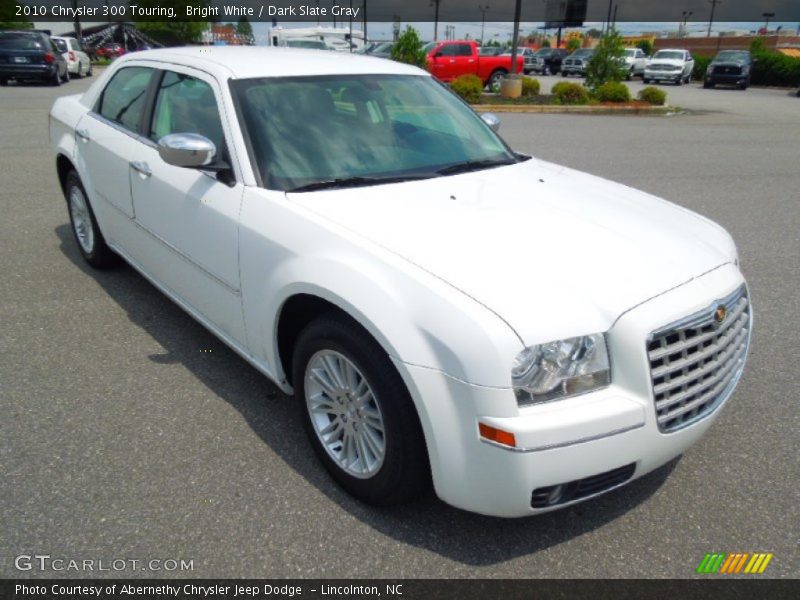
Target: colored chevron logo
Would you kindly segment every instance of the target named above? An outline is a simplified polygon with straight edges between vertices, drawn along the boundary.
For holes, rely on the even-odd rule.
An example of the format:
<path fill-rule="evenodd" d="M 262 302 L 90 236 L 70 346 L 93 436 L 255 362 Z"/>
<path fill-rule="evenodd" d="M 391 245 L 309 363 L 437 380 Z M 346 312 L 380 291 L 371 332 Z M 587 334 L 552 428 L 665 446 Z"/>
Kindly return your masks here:
<path fill-rule="evenodd" d="M 763 574 L 769 563 L 773 557 L 773 553 L 706 553 L 696 570 L 697 574 Z"/>

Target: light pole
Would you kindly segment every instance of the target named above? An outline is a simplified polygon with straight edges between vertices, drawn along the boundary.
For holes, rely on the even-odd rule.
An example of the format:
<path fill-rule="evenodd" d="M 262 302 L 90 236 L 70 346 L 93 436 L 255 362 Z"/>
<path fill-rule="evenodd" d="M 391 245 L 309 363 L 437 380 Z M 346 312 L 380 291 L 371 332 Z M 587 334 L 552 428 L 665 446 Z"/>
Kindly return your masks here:
<path fill-rule="evenodd" d="M 482 14 L 482 25 L 481 32 L 480 45 L 483 46 L 484 38 L 485 23 L 486 13 L 489 9 L 489 5 L 483 6 L 479 5 L 478 8 Z"/>
<path fill-rule="evenodd" d="M 722 0 L 708 0 L 711 5 L 711 11 L 707 33 L 707 37 L 710 37 L 713 23 L 716 5 L 722 3 Z"/>
<path fill-rule="evenodd" d="M 438 37 L 438 29 L 439 11 L 439 7 L 441 0 L 430 0 L 429 6 L 435 7 L 434 16 L 434 36 L 433 41 L 437 41 Z"/>
<path fill-rule="evenodd" d="M 511 58 L 512 62 L 511 69 L 511 75 L 517 75 L 517 65 L 518 45 L 519 31 L 521 15 L 521 0 L 515 0 L 514 24 L 512 38 L 512 54 Z"/>
<path fill-rule="evenodd" d="M 765 12 L 761 14 L 763 15 L 761 16 L 765 17 L 765 35 L 768 35 L 769 32 L 768 28 L 769 26 L 769 22 L 771 18 L 775 17 L 775 13 L 773 12 Z"/>
<path fill-rule="evenodd" d="M 686 37 L 686 30 L 688 18 L 694 13 L 691 11 L 682 11 L 682 19 L 683 19 L 679 37 Z"/>

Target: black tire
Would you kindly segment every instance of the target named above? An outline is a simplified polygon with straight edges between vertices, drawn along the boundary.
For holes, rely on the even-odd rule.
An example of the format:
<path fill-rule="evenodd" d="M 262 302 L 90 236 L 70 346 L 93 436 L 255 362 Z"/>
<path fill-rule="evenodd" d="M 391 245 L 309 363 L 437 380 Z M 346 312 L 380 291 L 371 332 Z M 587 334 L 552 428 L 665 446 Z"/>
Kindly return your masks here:
<path fill-rule="evenodd" d="M 87 77 L 91 77 L 93 74 L 93 67 L 91 63 L 90 62 L 89 68 L 86 74 L 84 75 Z"/>
<path fill-rule="evenodd" d="M 6 78 L 0 78 L 0 86 L 2 86 L 4 87 L 8 85 L 8 79 Z"/>
<path fill-rule="evenodd" d="M 96 269 L 106 269 L 119 264 L 120 259 L 107 245 L 98 225 L 83 184 L 75 171 L 71 171 L 66 178 L 64 189 L 72 232 L 79 250 L 88 264 Z M 72 207 L 73 199 L 72 192 L 75 187 L 83 195 L 90 220 L 93 243 L 89 249 L 84 248 L 80 240 Z"/>
<path fill-rule="evenodd" d="M 710 80 L 705 80 L 707 81 L 704 81 L 703 87 L 707 89 L 711 89 L 715 87 L 715 86 L 714 82 Z"/>
<path fill-rule="evenodd" d="M 62 80 L 58 70 L 58 68 L 56 68 L 54 75 L 50 77 L 49 82 L 52 86 L 57 87 L 61 85 L 62 84 Z"/>
<path fill-rule="evenodd" d="M 676 87 L 677 86 L 679 86 L 683 85 L 683 77 L 679 77 L 675 82 Z"/>
<path fill-rule="evenodd" d="M 495 85 L 499 85 L 501 79 L 505 78 L 508 72 L 504 69 L 497 69 L 491 73 L 487 84 L 490 89 L 494 88 Z"/>
<path fill-rule="evenodd" d="M 71 78 L 68 67 L 66 68 L 65 68 L 63 81 L 64 83 L 68 83 L 69 82 Z"/>
<path fill-rule="evenodd" d="M 629 70 L 627 74 L 626 79 L 627 81 L 631 81 L 633 78 L 633 71 L 631 70 Z"/>
<path fill-rule="evenodd" d="M 739 86 L 738 86 L 740 90 L 746 90 L 748 87 L 748 83 L 746 82 L 739 84 Z"/>
<path fill-rule="evenodd" d="M 292 367 L 296 400 L 300 406 L 303 423 L 314 451 L 333 478 L 349 493 L 362 501 L 375 505 L 389 505 L 407 502 L 425 494 L 430 487 L 430 466 L 421 426 L 412 400 L 402 379 L 384 350 L 369 334 L 347 316 L 331 312 L 311 322 L 300 334 L 294 349 Z M 346 357 L 364 377 L 371 388 L 377 405 L 383 418 L 385 453 L 380 468 L 369 478 L 358 478 L 345 471 L 331 456 L 321 442 L 312 422 L 306 399 L 306 369 L 313 356 L 323 350 L 334 351 Z"/>
<path fill-rule="evenodd" d="M 643 78 L 643 84 L 647 85 L 648 84 L 650 83 L 650 80 L 644 77 Z"/>

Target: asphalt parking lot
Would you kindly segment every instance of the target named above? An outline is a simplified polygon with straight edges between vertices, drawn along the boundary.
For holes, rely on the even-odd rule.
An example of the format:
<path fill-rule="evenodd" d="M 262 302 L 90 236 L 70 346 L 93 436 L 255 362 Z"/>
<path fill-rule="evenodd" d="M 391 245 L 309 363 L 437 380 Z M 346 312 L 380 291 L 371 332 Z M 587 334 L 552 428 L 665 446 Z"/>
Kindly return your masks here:
<path fill-rule="evenodd" d="M 24 553 L 76 559 L 191 559 L 193 572 L 122 572 L 115 575 L 223 577 L 690 577 L 706 552 L 773 552 L 765 577 L 800 576 L 800 487 L 797 343 L 800 326 L 800 101 L 783 90 L 751 89 L 746 92 L 665 86 L 671 102 L 693 112 L 667 117 L 504 114 L 501 132 L 514 148 L 655 193 L 719 221 L 734 235 L 751 289 L 755 313 L 755 332 L 745 379 L 711 431 L 678 461 L 620 490 L 575 507 L 535 518 L 507 521 L 463 513 L 429 497 L 406 507 L 379 510 L 357 503 L 337 488 L 311 455 L 290 400 L 130 268 L 98 273 L 83 265 L 69 229 L 47 140 L 47 114 L 55 96 L 85 90 L 91 79 L 58 88 L 17 86 L 0 89 L 0 250 L 0 577 L 77 575 L 16 571 L 13 558 Z"/>

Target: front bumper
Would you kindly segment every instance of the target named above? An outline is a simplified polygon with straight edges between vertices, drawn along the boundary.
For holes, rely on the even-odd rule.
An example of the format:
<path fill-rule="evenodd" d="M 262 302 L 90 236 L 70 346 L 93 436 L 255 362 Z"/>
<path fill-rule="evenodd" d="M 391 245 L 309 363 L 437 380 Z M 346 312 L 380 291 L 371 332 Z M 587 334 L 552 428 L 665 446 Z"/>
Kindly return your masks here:
<path fill-rule="evenodd" d="M 493 516 L 516 517 L 546 512 L 584 500 L 636 479 L 675 458 L 696 442 L 718 417 L 719 408 L 693 424 L 668 434 L 658 431 L 646 345 L 648 333 L 706 307 L 743 284 L 742 274 L 733 265 L 727 265 L 624 313 L 608 333 L 613 379 L 612 386 L 589 394 L 519 409 L 510 389 L 480 387 L 458 381 L 438 371 L 396 362 L 418 406 L 426 435 L 435 489 L 442 500 L 464 509 Z M 567 483 L 575 487 L 581 482 L 609 482 L 604 486 L 586 487 L 594 492 L 552 505 L 541 506 L 541 491 Z M 513 449 L 485 441 L 479 435 L 478 422 L 515 434 L 517 447 Z M 620 474 L 616 479 L 608 473 Z"/>
<path fill-rule="evenodd" d="M 749 75 L 745 74 L 707 74 L 705 77 L 705 81 L 709 83 L 726 85 L 741 85 L 747 83 L 749 79 Z"/>
<path fill-rule="evenodd" d="M 645 69 L 644 74 L 644 78 L 653 80 L 658 81 L 677 81 L 684 78 L 683 71 L 649 71 Z"/>

